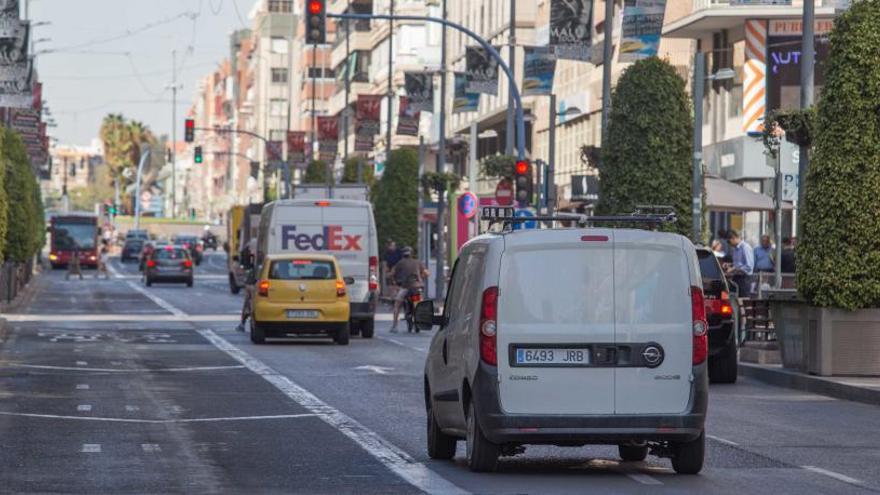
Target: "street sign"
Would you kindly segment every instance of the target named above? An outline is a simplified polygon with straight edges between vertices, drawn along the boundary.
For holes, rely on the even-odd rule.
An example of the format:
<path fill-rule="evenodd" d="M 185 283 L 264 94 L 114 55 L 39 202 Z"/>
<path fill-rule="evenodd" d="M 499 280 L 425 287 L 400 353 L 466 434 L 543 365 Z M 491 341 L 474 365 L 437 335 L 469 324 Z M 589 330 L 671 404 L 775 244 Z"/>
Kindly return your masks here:
<path fill-rule="evenodd" d="M 477 214 L 478 198 L 474 193 L 470 192 L 465 192 L 458 197 L 458 211 L 467 219 L 471 219 Z"/>
<path fill-rule="evenodd" d="M 500 206 L 509 206 L 513 204 L 513 186 L 510 180 L 506 179 L 501 179 L 496 186 L 495 199 Z"/>
<path fill-rule="evenodd" d="M 537 221 L 527 221 L 520 223 L 513 223 L 513 230 L 530 229 L 537 229 Z M 515 214 L 516 217 L 534 217 L 535 215 L 531 210 L 527 209 L 518 209 Z"/>

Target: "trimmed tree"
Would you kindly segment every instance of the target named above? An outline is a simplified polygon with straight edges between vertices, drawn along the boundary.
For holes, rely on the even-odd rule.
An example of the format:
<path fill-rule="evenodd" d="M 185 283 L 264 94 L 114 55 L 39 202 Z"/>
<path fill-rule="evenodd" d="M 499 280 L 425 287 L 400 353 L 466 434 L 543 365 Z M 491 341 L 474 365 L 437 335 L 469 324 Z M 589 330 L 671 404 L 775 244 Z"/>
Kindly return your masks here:
<path fill-rule="evenodd" d="M 8 129 L 3 129 L 2 152 L 3 159 L 6 163 L 5 188 L 7 199 L 8 222 L 6 236 L 5 257 L 6 261 L 27 262 L 35 252 L 35 246 L 38 241 L 36 230 L 37 221 L 34 200 L 36 181 L 30 166 L 25 146 L 18 134 Z"/>
<path fill-rule="evenodd" d="M 813 156 L 807 176 L 801 238 L 797 249 L 798 291 L 813 305 L 851 310 L 880 307 L 880 250 L 877 245 L 880 232 L 880 122 L 878 115 L 880 91 L 880 0 L 856 2 L 836 19 L 830 40 L 830 55 L 826 65 L 826 81 L 818 107 Z"/>
<path fill-rule="evenodd" d="M 597 210 L 601 214 L 629 214 L 639 205 L 668 205 L 674 207 L 678 215 L 678 223 L 666 229 L 688 236 L 692 226 L 691 207 L 691 163 L 693 126 L 689 98 L 685 90 L 685 83 L 671 64 L 655 56 L 635 63 L 624 71 L 613 93 L 607 141 L 602 148 L 603 161 L 600 168 L 600 197 Z"/>
<path fill-rule="evenodd" d="M 365 159 L 358 157 L 350 157 L 345 161 L 341 183 L 348 184 L 356 184 L 361 182 L 358 176 L 358 168 L 361 167 L 363 178 L 363 182 L 367 185 L 372 187 L 375 182 L 374 171 L 373 167 L 368 164 Z"/>
<path fill-rule="evenodd" d="M 325 183 L 327 170 L 326 163 L 321 160 L 312 160 L 307 166 L 303 180 L 303 183 L 310 184 Z"/>
<path fill-rule="evenodd" d="M 9 161 L 3 153 L 7 139 L 7 134 L 5 130 L 0 129 L 0 262 L 5 261 L 5 251 L 7 231 L 7 218 L 8 207 L 7 196 L 5 186 L 6 171 L 9 166 Z"/>
<path fill-rule="evenodd" d="M 419 180 L 418 175 L 418 155 L 415 150 L 407 149 L 392 150 L 390 159 L 381 179 L 373 189 L 374 212 L 377 225 L 380 246 L 384 246 L 388 239 L 393 239 L 401 246 L 415 246 L 417 241 Z"/>

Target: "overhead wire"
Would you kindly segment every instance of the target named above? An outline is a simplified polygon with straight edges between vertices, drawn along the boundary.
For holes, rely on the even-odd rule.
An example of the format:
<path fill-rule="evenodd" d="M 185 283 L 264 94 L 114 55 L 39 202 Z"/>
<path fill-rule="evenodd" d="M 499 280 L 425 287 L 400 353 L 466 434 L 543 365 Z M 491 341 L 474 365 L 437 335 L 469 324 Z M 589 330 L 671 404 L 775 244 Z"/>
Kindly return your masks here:
<path fill-rule="evenodd" d="M 198 14 L 190 11 L 186 11 L 173 16 L 164 18 L 160 20 L 149 23 L 133 30 L 128 30 L 124 33 L 102 38 L 98 38 L 81 43 L 57 48 L 53 49 L 54 52 L 75 50 L 101 44 L 109 43 L 134 36 L 152 29 L 175 21 L 182 18 L 198 16 Z"/>

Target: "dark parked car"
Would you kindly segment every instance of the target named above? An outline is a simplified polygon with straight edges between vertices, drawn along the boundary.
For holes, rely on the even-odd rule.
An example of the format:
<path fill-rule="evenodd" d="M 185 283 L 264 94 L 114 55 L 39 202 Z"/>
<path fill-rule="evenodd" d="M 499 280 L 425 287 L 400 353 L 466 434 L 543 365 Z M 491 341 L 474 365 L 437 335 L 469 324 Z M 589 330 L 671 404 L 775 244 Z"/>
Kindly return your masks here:
<path fill-rule="evenodd" d="M 719 261 L 710 249 L 702 248 L 697 248 L 698 255 L 703 283 L 707 319 L 709 327 L 708 331 L 709 343 L 709 378 L 712 383 L 735 383 L 737 378 L 737 366 L 738 342 L 735 321 L 735 302 L 736 294 L 731 295 L 731 286 L 724 275 Z"/>
<path fill-rule="evenodd" d="M 121 261 L 124 262 L 131 260 L 138 260 L 143 249 L 144 241 L 140 239 L 127 239 L 124 244 L 121 253 Z"/>
<path fill-rule="evenodd" d="M 193 271 L 193 262 L 187 249 L 181 246 L 171 245 L 166 245 L 153 250 L 147 259 L 144 274 L 144 279 L 146 286 L 150 286 L 155 282 L 172 282 L 185 283 L 188 287 L 192 287 L 194 282 Z"/>
<path fill-rule="evenodd" d="M 204 248 L 201 240 L 196 235 L 178 235 L 171 240 L 172 244 L 178 245 L 183 247 L 189 251 L 192 259 L 196 265 L 200 265 L 202 261 Z"/>

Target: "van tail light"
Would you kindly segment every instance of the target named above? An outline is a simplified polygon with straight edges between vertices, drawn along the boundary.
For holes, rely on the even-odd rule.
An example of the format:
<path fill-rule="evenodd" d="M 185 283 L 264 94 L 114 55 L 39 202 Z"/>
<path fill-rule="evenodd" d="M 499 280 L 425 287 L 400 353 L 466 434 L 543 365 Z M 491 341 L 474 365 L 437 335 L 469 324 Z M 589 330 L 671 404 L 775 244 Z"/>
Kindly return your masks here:
<path fill-rule="evenodd" d="M 346 294 L 346 286 L 345 282 L 341 280 L 337 280 L 336 283 L 336 289 L 337 297 L 344 297 Z"/>
<path fill-rule="evenodd" d="M 707 336 L 708 324 L 706 318 L 706 308 L 703 293 L 701 288 L 695 286 L 691 287 L 692 311 L 693 347 L 693 365 L 699 365 L 706 361 L 708 354 L 708 334 Z"/>
<path fill-rule="evenodd" d="M 269 295 L 270 284 L 269 280 L 260 280 L 257 285 L 258 295 L 264 297 L 268 297 Z"/>
<path fill-rule="evenodd" d="M 489 287 L 483 292 L 480 319 L 480 355 L 482 360 L 486 363 L 493 366 L 497 366 L 497 311 L 498 291 L 498 287 Z"/>
<path fill-rule="evenodd" d="M 414 292 L 410 297 L 410 301 L 415 304 L 417 304 L 421 302 L 422 298 L 421 294 L 417 292 Z"/>
<path fill-rule="evenodd" d="M 733 309 L 730 303 L 729 296 L 727 292 L 722 292 L 720 303 L 720 314 L 725 316 L 729 316 L 733 314 Z"/>
<path fill-rule="evenodd" d="M 146 266 L 149 268 L 155 268 L 156 266 L 156 262 L 153 260 L 149 260 L 146 262 Z"/>
<path fill-rule="evenodd" d="M 190 260 L 184 260 L 182 264 L 184 268 L 192 268 L 192 261 Z"/>
<path fill-rule="evenodd" d="M 372 256 L 369 259 L 369 290 L 374 291 L 378 290 L 378 257 Z"/>

